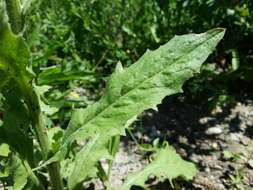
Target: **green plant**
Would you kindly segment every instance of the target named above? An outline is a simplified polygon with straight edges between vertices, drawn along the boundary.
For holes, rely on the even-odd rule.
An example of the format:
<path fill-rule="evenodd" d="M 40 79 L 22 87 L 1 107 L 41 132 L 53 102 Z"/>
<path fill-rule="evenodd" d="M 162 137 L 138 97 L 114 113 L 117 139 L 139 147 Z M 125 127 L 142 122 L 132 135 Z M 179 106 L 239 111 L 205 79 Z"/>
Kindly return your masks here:
<path fill-rule="evenodd" d="M 243 179 L 244 173 L 243 169 L 239 169 L 239 170 L 236 169 L 233 174 L 234 175 L 229 175 L 231 186 L 235 186 L 235 187 L 239 184 L 240 184 Z"/>
<path fill-rule="evenodd" d="M 237 161 L 241 159 L 241 155 L 238 153 L 234 153 L 228 150 L 224 150 L 223 152 L 224 158 L 229 160 L 230 159 L 234 161 Z"/>
<path fill-rule="evenodd" d="M 47 86 L 37 86 L 36 80 L 37 76 L 32 72 L 30 54 L 23 36 L 24 13 L 18 0 L 7 0 L 7 7 L 8 19 L 1 0 L 0 23 L 0 78 L 1 102 L 0 106 L 3 117 L 0 129 L 1 154 L 1 174 L 5 177 L 7 184 L 12 184 L 14 189 L 47 189 L 52 188 L 56 190 L 64 189 L 65 185 L 69 189 L 82 189 L 82 183 L 94 177 L 100 177 L 106 188 L 110 189 L 109 178 L 110 171 L 105 171 L 100 163 L 100 159 L 106 159 L 110 167 L 116 152 L 120 135 L 124 135 L 124 130 L 129 126 L 136 116 L 145 110 L 156 106 L 165 96 L 181 92 L 183 83 L 199 71 L 201 65 L 215 48 L 224 35 L 224 29 L 219 28 L 200 34 L 193 34 L 174 37 L 171 41 L 154 51 L 149 50 L 134 64 L 125 70 L 119 62 L 114 73 L 109 79 L 105 93 L 99 101 L 84 109 L 78 109 L 74 110 L 67 129 L 55 128 L 47 129 L 49 125 L 47 115 L 51 110 L 50 106 L 44 103 L 42 94 L 47 90 Z M 124 189 L 130 189 L 132 185 L 146 186 L 145 182 L 152 174 L 160 180 L 167 179 L 171 180 L 180 176 L 191 180 L 196 173 L 196 166 L 181 159 L 173 149 L 165 143 L 161 146 L 158 145 L 149 150 L 153 153 L 151 157 L 151 163 L 142 171 L 128 177 L 122 187 Z M 22 20 L 22 27 L 20 23 L 18 19 Z M 8 175 L 12 182 L 8 182 Z"/>

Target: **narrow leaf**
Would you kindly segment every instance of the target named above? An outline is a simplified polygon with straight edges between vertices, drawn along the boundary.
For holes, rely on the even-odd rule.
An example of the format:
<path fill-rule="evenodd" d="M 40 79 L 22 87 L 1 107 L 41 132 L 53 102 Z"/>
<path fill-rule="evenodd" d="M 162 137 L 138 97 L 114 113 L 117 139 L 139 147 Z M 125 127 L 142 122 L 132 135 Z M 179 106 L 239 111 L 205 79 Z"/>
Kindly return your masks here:
<path fill-rule="evenodd" d="M 88 81 L 93 80 L 94 82 L 94 75 L 96 75 L 92 72 L 76 71 L 65 71 L 60 67 L 50 67 L 41 72 L 38 77 L 38 84 L 40 85 L 51 84 L 49 85 L 61 83 L 66 81 L 75 80 L 79 80 Z"/>

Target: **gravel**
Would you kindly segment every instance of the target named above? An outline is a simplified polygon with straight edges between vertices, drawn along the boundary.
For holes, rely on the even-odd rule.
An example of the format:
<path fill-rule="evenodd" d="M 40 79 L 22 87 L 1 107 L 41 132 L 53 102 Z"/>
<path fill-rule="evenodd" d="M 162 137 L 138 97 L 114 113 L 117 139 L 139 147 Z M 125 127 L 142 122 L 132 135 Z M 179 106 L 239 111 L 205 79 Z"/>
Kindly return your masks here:
<path fill-rule="evenodd" d="M 160 138 L 162 142 L 165 138 L 172 145 L 183 158 L 193 162 L 197 165 L 199 172 L 192 182 L 181 183 L 180 189 L 199 190 L 206 190 L 241 189 L 248 190 L 253 189 L 253 169 L 248 165 L 249 160 L 253 159 L 253 132 L 252 128 L 253 124 L 253 102 L 249 101 L 245 102 L 239 102 L 229 107 L 219 108 L 217 112 L 208 113 L 205 109 L 199 106 L 188 104 L 184 102 L 172 102 L 167 100 L 158 106 L 158 112 L 151 110 L 147 111 L 135 124 L 135 136 L 139 142 L 150 143 L 156 138 Z M 120 151 L 117 156 L 113 169 L 111 181 L 118 190 L 123 180 L 128 174 L 139 170 L 144 167 L 148 161 L 143 155 L 138 155 L 138 149 L 130 137 L 124 139 L 125 143 L 121 145 Z M 152 189 L 163 190 L 171 189 L 170 183 L 164 181 L 162 189 L 159 184 L 152 186 Z M 232 158 L 224 158 L 224 151 L 228 151 L 232 153 Z"/>

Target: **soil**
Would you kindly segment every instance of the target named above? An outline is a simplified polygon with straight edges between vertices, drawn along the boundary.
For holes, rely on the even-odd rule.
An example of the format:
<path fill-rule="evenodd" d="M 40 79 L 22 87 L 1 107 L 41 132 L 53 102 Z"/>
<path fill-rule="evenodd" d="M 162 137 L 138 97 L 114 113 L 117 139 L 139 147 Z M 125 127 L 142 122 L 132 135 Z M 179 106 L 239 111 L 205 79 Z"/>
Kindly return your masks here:
<path fill-rule="evenodd" d="M 249 159 L 253 159 L 253 101 L 248 100 L 235 102 L 228 106 L 222 108 L 218 107 L 211 113 L 207 110 L 207 106 L 188 103 L 185 100 L 172 98 L 166 98 L 161 105 L 158 106 L 158 111 L 150 110 L 145 112 L 134 125 L 134 130 L 133 134 L 139 143 L 151 142 L 158 137 L 162 141 L 167 140 L 184 159 L 195 163 L 199 171 L 196 177 L 191 181 L 187 182 L 180 180 L 174 180 L 175 189 L 198 190 L 220 190 L 229 189 L 248 190 L 253 189 L 253 169 L 248 163 Z M 148 157 L 143 154 L 138 148 L 131 137 L 127 135 L 122 142 L 113 167 L 111 181 L 115 189 L 120 189 L 123 180 L 128 174 L 142 169 L 148 161 Z M 167 181 L 161 183 L 156 183 L 152 182 L 151 189 L 158 190 L 165 190 L 172 189 L 169 182 Z M 94 189 L 101 189 L 97 187 Z"/>

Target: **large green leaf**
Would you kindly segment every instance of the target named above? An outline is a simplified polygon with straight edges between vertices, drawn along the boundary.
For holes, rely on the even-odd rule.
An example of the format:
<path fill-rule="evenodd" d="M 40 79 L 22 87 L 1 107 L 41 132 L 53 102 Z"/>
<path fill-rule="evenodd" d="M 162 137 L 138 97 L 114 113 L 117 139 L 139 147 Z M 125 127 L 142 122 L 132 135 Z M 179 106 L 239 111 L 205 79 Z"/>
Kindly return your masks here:
<path fill-rule="evenodd" d="M 2 107 L 4 113 L 3 124 L 0 128 L 0 139 L 7 143 L 19 153 L 24 159 L 28 159 L 32 154 L 32 139 L 30 139 L 27 132 L 30 124 L 30 119 L 27 107 L 27 102 L 28 104 L 30 98 L 28 89 L 32 88 L 32 84 L 31 81 L 33 77 L 32 73 L 28 71 L 27 66 L 29 62 L 29 51 L 22 37 L 14 35 L 11 31 L 8 24 L 6 19 L 4 10 L 1 3 L 0 8 L 0 75 L 0 92 L 3 96 L 2 100 L 0 100 L 4 102 L 3 109 Z"/>
<path fill-rule="evenodd" d="M 75 111 L 62 141 L 62 145 L 60 150 L 51 161 L 63 155 L 67 152 L 67 147 L 74 141 L 85 140 L 91 142 L 97 148 L 92 148 L 89 146 L 83 148 L 77 155 L 73 169 L 69 176 L 69 188 L 72 189 L 78 184 L 88 177 L 94 175 L 94 170 L 84 168 L 95 167 L 95 163 L 104 156 L 105 151 L 101 151 L 102 147 L 106 148 L 106 144 L 112 136 L 122 134 L 128 121 L 145 110 L 153 107 L 159 103 L 165 96 L 181 92 L 183 83 L 195 74 L 199 72 L 201 65 L 215 48 L 218 43 L 223 37 L 225 29 L 217 28 L 201 34 L 192 34 L 174 37 L 171 41 L 154 51 L 147 51 L 135 64 L 124 70 L 115 73 L 110 77 L 106 91 L 100 101 L 92 105 L 86 109 L 82 109 Z M 85 157 L 89 148 L 89 154 L 97 155 L 90 159 Z M 98 156 L 97 151 L 102 152 Z"/>
<path fill-rule="evenodd" d="M 16 154 L 11 160 L 10 165 L 12 166 L 10 174 L 14 182 L 13 189 L 23 189 L 23 188 L 29 180 L 27 178 L 31 175 L 33 175 L 32 172 L 28 173 L 23 163 L 27 163 L 32 167 L 34 166 L 33 149 L 33 140 L 31 137 L 31 132 L 30 128 L 31 124 L 31 108 L 36 109 L 30 102 L 32 97 L 31 94 L 33 74 L 27 67 L 29 63 L 29 51 L 22 37 L 14 35 L 11 31 L 5 17 L 5 13 L 2 7 L 2 2 L 0 2 L 0 92 L 2 96 L 1 101 L 2 105 L 1 107 L 3 114 L 3 123 L 0 127 L 0 141 L 8 144 L 13 155 Z"/>
<path fill-rule="evenodd" d="M 130 175 L 127 178 L 122 187 L 121 190 L 130 190 L 130 188 L 134 185 L 136 186 L 146 187 L 148 186 L 144 183 L 150 178 L 148 177 L 155 177 L 160 181 L 165 181 L 163 180 L 168 179 L 171 181 L 176 178 L 181 176 L 188 180 L 190 180 L 196 175 L 197 171 L 194 165 L 194 164 L 188 162 L 183 160 L 176 152 L 172 147 L 168 146 L 165 146 L 167 147 L 157 149 L 156 152 L 151 156 L 153 157 L 153 161 L 143 169 L 140 171 Z"/>
<path fill-rule="evenodd" d="M 214 49 L 217 44 L 222 38 L 224 34 L 224 29 L 214 29 L 202 34 L 193 34 L 174 37 L 171 41 L 166 44 L 155 51 L 148 51 L 133 65 L 125 70 L 116 73 L 112 75 L 108 82 L 108 86 L 105 94 L 100 101 L 96 103 L 84 110 L 81 109 L 76 111 L 64 136 L 63 141 L 63 145 L 67 144 L 77 139 L 82 139 L 92 135 L 98 131 L 108 132 L 112 135 L 118 134 L 122 132 L 122 126 L 124 126 L 129 119 L 139 114 L 145 110 L 158 104 L 165 96 L 181 92 L 183 83 L 199 71 L 201 64 L 205 61 L 208 56 Z"/>
<path fill-rule="evenodd" d="M 9 26 L 5 20 L 6 20 L 2 11 L 0 14 L 0 81 L 1 79 L 0 87 L 0 91 L 2 91 L 6 88 L 10 88 L 14 84 L 18 84 L 20 88 L 25 91 L 27 87 L 31 86 L 32 74 L 27 70 L 27 66 L 29 62 L 29 51 L 22 37 L 14 35 L 10 30 Z"/>

